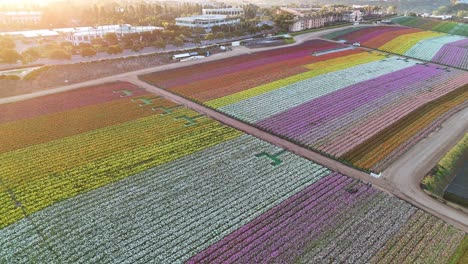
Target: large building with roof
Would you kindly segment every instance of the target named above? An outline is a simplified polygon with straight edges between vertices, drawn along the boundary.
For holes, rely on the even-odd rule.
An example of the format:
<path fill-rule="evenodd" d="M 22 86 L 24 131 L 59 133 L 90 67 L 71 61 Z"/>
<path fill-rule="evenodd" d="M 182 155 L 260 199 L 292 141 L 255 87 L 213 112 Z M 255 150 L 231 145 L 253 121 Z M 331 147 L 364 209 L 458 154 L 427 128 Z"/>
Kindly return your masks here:
<path fill-rule="evenodd" d="M 179 26 L 194 28 L 202 28 L 209 32 L 211 28 L 215 26 L 232 25 L 240 23 L 240 19 L 230 18 L 225 15 L 201 15 L 197 16 L 184 17 L 176 18 L 176 25 Z"/>
<path fill-rule="evenodd" d="M 147 26 L 134 26 L 127 24 L 121 25 L 107 25 L 95 27 L 85 27 L 77 28 L 67 33 L 66 40 L 70 41 L 74 45 L 78 45 L 81 43 L 90 43 L 92 39 L 102 38 L 109 33 L 114 33 L 121 37 L 127 34 L 140 33 L 145 32 L 149 32 L 159 30 L 163 30 L 163 27 Z"/>
<path fill-rule="evenodd" d="M 114 33 L 121 37 L 127 34 L 147 32 L 164 29 L 162 27 L 146 26 L 132 26 L 128 24 L 123 25 L 108 25 L 93 27 L 58 28 L 54 29 L 21 31 L 7 32 L 0 32 L 0 35 L 7 35 L 19 39 L 50 38 L 63 38 L 69 41 L 74 45 L 78 45 L 81 43 L 90 43 L 93 39 L 102 38 L 108 33 Z"/>
<path fill-rule="evenodd" d="M 42 18 L 42 12 L 0 12 L 0 24 L 6 24 L 4 25 L 15 24 L 22 24 L 27 25 L 34 24 L 38 24 Z"/>

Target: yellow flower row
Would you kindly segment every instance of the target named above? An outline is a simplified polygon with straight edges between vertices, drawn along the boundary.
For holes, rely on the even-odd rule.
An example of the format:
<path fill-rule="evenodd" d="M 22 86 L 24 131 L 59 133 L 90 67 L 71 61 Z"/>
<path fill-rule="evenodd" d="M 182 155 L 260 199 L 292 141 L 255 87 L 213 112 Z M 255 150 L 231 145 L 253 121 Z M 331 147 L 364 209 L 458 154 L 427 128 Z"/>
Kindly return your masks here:
<path fill-rule="evenodd" d="M 379 54 L 374 52 L 375 53 L 360 53 L 319 62 L 307 65 L 305 67 L 310 69 L 310 71 L 292 76 L 246 90 L 207 102 L 206 105 L 214 108 L 218 108 L 244 100 L 282 87 L 308 79 L 328 73 L 348 68 L 362 64 L 383 59 Z"/>
<path fill-rule="evenodd" d="M 224 126 L 210 119 L 204 118 L 198 118 L 193 126 L 185 126 L 185 120 L 174 120 L 179 115 L 194 116 L 198 114 L 186 109 L 180 109 L 169 115 L 162 116 L 158 114 L 128 122 L 57 140 L 1 154 L 0 176 L 5 188 L 13 191 L 16 198 L 24 207 L 28 214 L 35 212 L 62 200 L 105 185 L 142 171 L 176 159 L 236 137 L 240 136 L 241 132 Z M 11 202 L 8 192 L 1 192 L 0 197 L 0 228 L 12 223 L 24 217 Z"/>
<path fill-rule="evenodd" d="M 419 32 L 415 33 L 401 35 L 395 38 L 383 45 L 378 48 L 380 50 L 386 51 L 398 54 L 403 54 L 410 49 L 420 41 L 426 39 L 442 36 L 447 35 L 443 33 L 432 32 L 428 31 Z"/>

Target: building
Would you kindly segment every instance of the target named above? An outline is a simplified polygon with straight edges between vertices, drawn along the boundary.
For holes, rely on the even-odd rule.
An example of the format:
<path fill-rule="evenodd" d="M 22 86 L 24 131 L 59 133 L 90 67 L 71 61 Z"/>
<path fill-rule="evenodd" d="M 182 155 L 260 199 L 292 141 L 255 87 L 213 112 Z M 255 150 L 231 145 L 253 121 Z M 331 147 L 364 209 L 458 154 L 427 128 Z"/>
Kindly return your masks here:
<path fill-rule="evenodd" d="M 57 29 L 58 32 L 66 33 L 66 40 L 70 41 L 74 45 L 78 45 L 81 43 L 91 43 L 91 40 L 99 38 L 104 38 L 105 35 L 109 33 L 114 33 L 121 37 L 127 34 L 140 33 L 145 32 L 149 32 L 157 30 L 163 30 L 163 27 L 145 26 L 134 26 L 127 24 L 121 25 L 107 25 L 95 27 L 84 27 L 68 29 Z"/>
<path fill-rule="evenodd" d="M 300 17 L 296 17 L 295 16 L 294 21 L 289 27 L 289 31 L 291 32 L 295 32 L 310 29 L 318 28 L 326 26 L 327 24 L 336 22 L 344 20 L 345 16 L 340 14 L 329 14 L 325 15 L 316 14 L 312 15 L 304 16 Z"/>
<path fill-rule="evenodd" d="M 179 26 L 194 28 L 202 28 L 209 32 L 213 26 L 233 25 L 240 23 L 240 19 L 229 18 L 225 15 L 200 15 L 196 16 L 176 18 L 176 25 Z"/>
<path fill-rule="evenodd" d="M 244 12 L 243 8 L 220 8 L 218 9 L 202 9 L 202 14 L 205 15 L 225 15 L 229 17 L 244 16 Z"/>
<path fill-rule="evenodd" d="M 16 39 L 34 39 L 39 38 L 43 39 L 45 38 L 52 39 L 60 37 L 60 33 L 54 30 L 29 30 L 27 31 L 18 31 L 0 32 L 0 35 L 4 35 L 9 36 Z"/>
<path fill-rule="evenodd" d="M 22 24 L 26 25 L 37 24 L 39 23 L 42 17 L 42 12 L 0 12 L 0 24 L 7 24 L 5 25 L 14 24 Z"/>
<path fill-rule="evenodd" d="M 294 21 L 289 27 L 289 32 L 295 32 L 310 29 L 318 28 L 326 26 L 328 24 L 341 21 L 345 21 L 345 19 L 351 19 L 340 13 L 336 12 L 329 12 L 324 14 L 320 12 L 322 10 L 319 8 L 292 8 L 282 7 L 280 12 L 285 12 L 290 14 L 294 16 Z"/>
<path fill-rule="evenodd" d="M 343 19 L 344 21 L 353 22 L 359 22 L 363 20 L 363 12 L 360 11 L 362 10 L 357 9 L 350 12 L 343 14 Z"/>

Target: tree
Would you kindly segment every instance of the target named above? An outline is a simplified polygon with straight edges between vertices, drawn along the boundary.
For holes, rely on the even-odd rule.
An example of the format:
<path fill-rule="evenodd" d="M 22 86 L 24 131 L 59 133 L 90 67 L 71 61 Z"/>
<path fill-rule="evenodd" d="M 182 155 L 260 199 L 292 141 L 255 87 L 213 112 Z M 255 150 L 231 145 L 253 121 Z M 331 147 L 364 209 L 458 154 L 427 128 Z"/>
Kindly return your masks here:
<path fill-rule="evenodd" d="M 293 24 L 294 22 L 294 16 L 291 14 L 286 14 L 282 13 L 282 14 L 275 16 L 274 21 L 276 26 L 282 31 L 287 31 L 289 30 L 289 26 Z"/>
<path fill-rule="evenodd" d="M 91 57 L 96 55 L 97 53 L 97 52 L 94 48 L 90 47 L 82 47 L 80 51 L 81 56 L 84 57 Z"/>
<path fill-rule="evenodd" d="M 0 34 L 0 48 L 1 50 L 6 49 L 15 49 L 15 43 L 10 37 L 6 36 L 1 36 Z"/>
<path fill-rule="evenodd" d="M 395 14 L 397 9 L 395 5 L 390 5 L 387 9 L 387 13 L 391 14 Z"/>
<path fill-rule="evenodd" d="M 176 37 L 173 42 L 173 44 L 177 47 L 182 47 L 184 44 L 184 40 L 182 38 L 178 37 Z"/>
<path fill-rule="evenodd" d="M 116 34 L 114 33 L 106 33 L 104 37 L 104 38 L 109 44 L 110 45 L 116 45 L 118 43 L 118 39 Z"/>
<path fill-rule="evenodd" d="M 249 5 L 244 6 L 244 14 L 245 18 L 250 19 L 252 19 L 256 17 L 257 12 L 259 8 L 258 6 L 251 4 L 247 4 Z"/>
<path fill-rule="evenodd" d="M 457 17 L 462 18 L 468 16 L 468 11 L 463 11 L 461 10 L 457 12 Z"/>
<path fill-rule="evenodd" d="M 51 51 L 48 56 L 49 59 L 60 60 L 70 60 L 72 55 L 63 49 L 55 49 Z"/>
<path fill-rule="evenodd" d="M 22 62 L 25 64 L 27 64 L 35 61 L 40 58 L 40 54 L 36 49 L 32 48 L 29 48 L 23 52 L 22 53 Z"/>
<path fill-rule="evenodd" d="M 201 35 L 206 33 L 205 29 L 201 27 L 197 27 L 193 29 L 193 33 L 196 35 Z"/>
<path fill-rule="evenodd" d="M 131 51 L 138 52 L 144 48 L 144 45 L 140 43 L 134 43 L 131 49 L 133 50 Z"/>
<path fill-rule="evenodd" d="M 197 37 L 193 39 L 193 43 L 199 45 L 197 44 L 201 44 L 201 39 L 198 37 Z"/>
<path fill-rule="evenodd" d="M 1 58 L 3 62 L 8 63 L 15 63 L 23 57 L 15 50 L 13 49 L 4 49 L 0 54 L 0 58 Z"/>
<path fill-rule="evenodd" d="M 122 48 L 118 45 L 112 45 L 107 48 L 107 53 L 110 54 L 118 54 L 123 52 Z"/>
<path fill-rule="evenodd" d="M 162 40 L 158 40 L 160 41 L 156 41 L 154 44 L 155 47 L 159 49 L 163 49 L 163 51 L 166 47 L 166 43 Z"/>
<path fill-rule="evenodd" d="M 217 34 L 216 32 L 215 38 L 218 39 L 224 39 L 225 38 L 225 34 L 222 32 L 218 32 Z"/>
<path fill-rule="evenodd" d="M 205 40 L 206 40 L 210 41 L 215 39 L 215 37 L 213 33 L 209 33 L 205 36 Z"/>

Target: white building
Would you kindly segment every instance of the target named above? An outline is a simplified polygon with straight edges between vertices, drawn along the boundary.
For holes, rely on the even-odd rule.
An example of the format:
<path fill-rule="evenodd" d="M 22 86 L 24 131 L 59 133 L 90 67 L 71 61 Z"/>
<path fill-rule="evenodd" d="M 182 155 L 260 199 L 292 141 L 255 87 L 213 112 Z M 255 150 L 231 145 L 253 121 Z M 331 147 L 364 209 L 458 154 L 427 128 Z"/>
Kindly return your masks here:
<path fill-rule="evenodd" d="M 240 19 L 235 19 L 229 18 L 225 15 L 199 15 L 201 16 L 196 16 L 176 18 L 176 25 L 179 26 L 194 28 L 203 28 L 209 32 L 213 26 L 233 25 L 240 23 Z"/>
<path fill-rule="evenodd" d="M 95 27 L 84 27 L 69 29 L 57 29 L 57 31 L 67 33 L 66 40 L 70 41 L 74 45 L 79 45 L 79 43 L 91 43 L 91 39 L 102 38 L 109 33 L 114 33 L 121 37 L 127 34 L 147 32 L 158 30 L 163 30 L 163 27 L 145 26 L 132 26 L 128 24 L 122 25 L 107 25 Z"/>
<path fill-rule="evenodd" d="M 229 17 L 238 16 L 242 16 L 244 15 L 244 11 L 243 8 L 220 8 L 218 9 L 202 9 L 202 14 L 205 15 L 225 15 Z"/>
<path fill-rule="evenodd" d="M 39 23 L 42 17 L 42 12 L 0 12 L 0 24 L 35 24 Z"/>
<path fill-rule="evenodd" d="M 347 13 L 343 15 L 343 19 L 346 21 L 353 22 L 358 22 L 362 21 L 363 13 L 359 10 L 354 10 L 354 11 Z"/>

